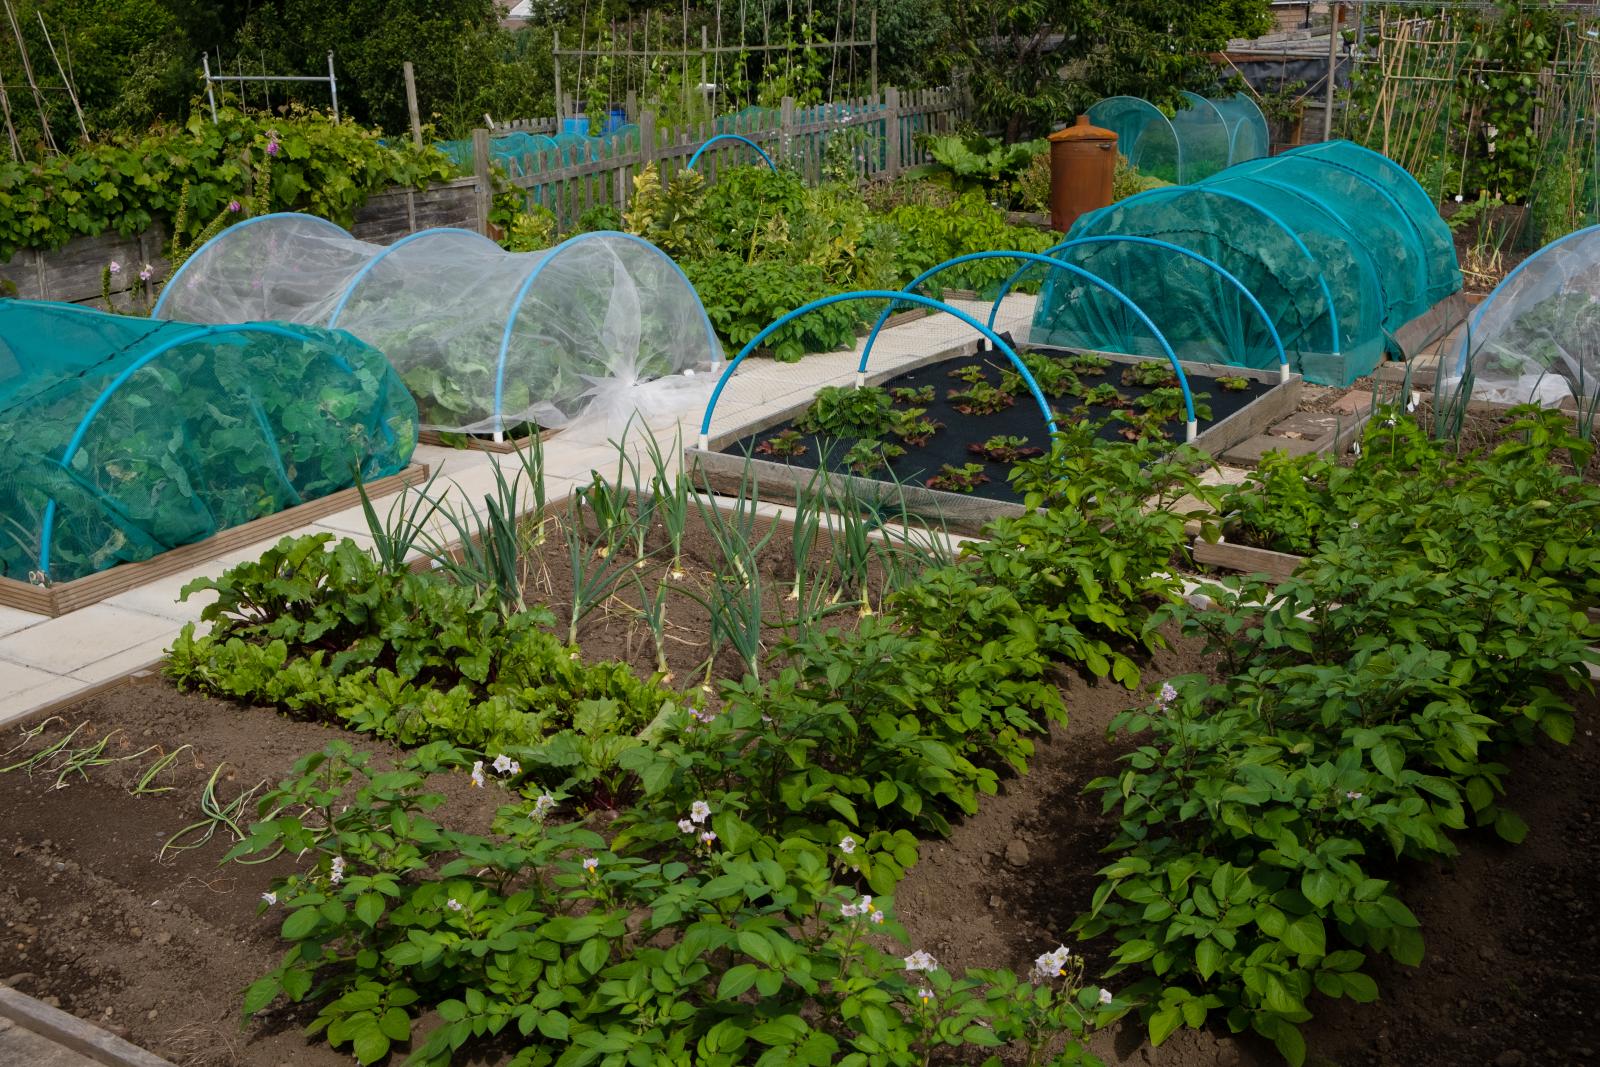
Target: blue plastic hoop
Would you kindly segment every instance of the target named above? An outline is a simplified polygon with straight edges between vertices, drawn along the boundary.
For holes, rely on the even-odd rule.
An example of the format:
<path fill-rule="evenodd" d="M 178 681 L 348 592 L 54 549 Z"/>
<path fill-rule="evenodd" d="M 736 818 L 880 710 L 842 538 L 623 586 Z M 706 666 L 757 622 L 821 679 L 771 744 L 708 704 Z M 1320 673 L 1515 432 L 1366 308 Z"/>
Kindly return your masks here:
<path fill-rule="evenodd" d="M 946 303 L 920 294 L 882 290 L 864 290 L 820 298 L 781 316 L 748 341 L 720 376 L 708 402 L 699 431 L 699 443 L 702 450 L 709 450 L 710 426 L 715 407 L 729 379 L 743 360 L 778 329 L 806 313 L 841 302 L 868 299 L 887 299 L 894 302 L 910 303 L 949 313 L 974 329 L 1005 355 L 1023 379 L 1044 417 L 1050 433 L 1054 435 L 1056 428 L 1049 404 L 1031 373 L 1010 345 L 990 329 L 968 314 Z"/>
<path fill-rule="evenodd" d="M 403 246 L 423 238 L 445 234 L 464 235 L 474 238 L 503 253 L 504 251 L 496 242 L 477 232 L 455 227 L 437 227 L 415 232 L 389 245 L 365 264 L 352 278 L 341 295 L 327 322 L 327 328 L 335 328 L 340 317 L 356 287 L 383 259 Z"/>
<path fill-rule="evenodd" d="M 1151 246 L 1174 252 L 1200 263 L 1216 273 L 1235 287 L 1259 314 L 1278 353 L 1281 379 L 1287 380 L 1290 370 L 1286 350 L 1271 318 L 1250 289 L 1233 274 L 1214 261 L 1190 249 L 1154 238 L 1131 235 L 1097 235 L 1064 241 L 1047 250 L 1044 254 L 1052 257 L 1058 252 L 1078 246 L 1096 244 L 1129 243 Z M 989 323 L 992 328 L 1001 303 L 1030 267 L 1025 265 L 1013 274 L 1004 284 L 991 309 Z"/>
<path fill-rule="evenodd" d="M 650 241 L 633 234 L 616 231 L 592 231 L 569 238 L 550 248 L 533 268 L 514 294 L 507 316 L 497 360 L 494 403 L 495 432 L 499 433 L 504 431 L 502 408 L 505 364 L 517 318 L 523 302 L 533 283 L 549 263 L 570 246 L 585 241 L 604 238 L 623 239 L 640 245 L 652 251 L 671 266 L 683 280 L 698 307 L 706 329 L 713 365 L 720 361 L 721 348 L 712 325 L 694 286 L 679 264 Z"/>
<path fill-rule="evenodd" d="M 1037 253 L 1017 251 L 984 251 L 958 256 L 930 268 L 914 279 L 902 291 L 903 297 L 934 275 L 948 268 L 967 262 L 990 259 L 1021 259 L 1066 271 L 1101 289 L 1122 303 L 1149 329 L 1174 369 L 1185 400 L 1186 423 L 1186 440 L 1193 440 L 1197 434 L 1196 418 L 1191 391 L 1184 371 L 1174 352 L 1161 331 L 1138 305 L 1118 289 L 1100 277 L 1075 265 Z M 857 369 L 858 381 L 865 372 L 871 350 L 895 305 L 891 303 L 879 316 L 865 342 L 861 359 Z"/>
<path fill-rule="evenodd" d="M 332 222 L 319 216 L 298 212 L 276 212 L 244 219 L 224 229 L 208 240 L 186 259 L 175 274 L 163 284 L 161 294 L 151 312 L 149 318 L 160 318 L 168 295 L 185 272 L 215 244 L 226 237 L 232 237 L 239 229 L 272 219 L 295 218 L 316 222 L 334 230 L 346 238 L 355 239 L 348 231 Z"/>
<path fill-rule="evenodd" d="M 771 158 L 758 144 L 743 135 L 732 133 L 721 133 L 714 136 L 705 142 L 691 155 L 685 169 L 693 171 L 703 151 L 720 141 L 731 140 L 740 142 L 748 146 L 761 156 L 771 170 L 775 173 L 777 169 Z"/>

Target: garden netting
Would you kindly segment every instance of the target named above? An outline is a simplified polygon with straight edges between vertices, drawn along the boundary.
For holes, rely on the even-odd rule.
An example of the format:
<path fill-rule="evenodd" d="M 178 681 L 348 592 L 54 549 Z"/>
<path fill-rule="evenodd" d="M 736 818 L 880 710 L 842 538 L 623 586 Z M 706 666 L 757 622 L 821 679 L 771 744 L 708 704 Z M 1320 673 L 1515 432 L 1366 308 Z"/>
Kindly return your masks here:
<path fill-rule="evenodd" d="M 1165 187 L 1141 193 L 1078 219 L 1055 256 L 1097 274 L 1123 291 L 1152 317 L 1181 358 L 1269 369 L 1280 357 L 1265 321 L 1271 321 L 1294 369 L 1316 384 L 1345 385 L 1371 371 L 1394 345 L 1392 335 L 1462 286 L 1450 232 L 1405 170 L 1380 155 L 1345 141 L 1239 164 L 1192 185 Z M 1149 355 L 1149 332 L 1112 301 L 1074 299 L 1060 281 L 1045 278 L 1032 333 L 1035 342 Z M 1240 288 L 1247 288 L 1262 308 L 1255 308 Z"/>
<path fill-rule="evenodd" d="M 217 326 L 119 316 L 65 304 L 0 300 L 0 576 L 21 581 L 67 582 L 127 561 L 137 561 L 351 486 L 396 473 L 408 464 L 417 440 L 416 406 L 381 353 L 343 332 L 270 323 Z"/>
<path fill-rule="evenodd" d="M 216 323 L 270 319 L 345 329 L 385 353 L 417 400 L 424 429 L 456 433 L 501 433 L 529 426 L 563 428 L 581 415 L 615 417 L 665 404 L 678 372 L 720 360 L 721 349 L 696 292 L 675 262 L 649 242 L 625 233 L 584 233 L 543 251 L 514 254 L 472 231 L 445 228 L 420 231 L 385 247 L 363 242 L 331 223 L 308 215 L 282 214 L 248 220 L 224 231 L 185 262 L 164 289 L 155 316 Z M 642 390 L 644 383 L 664 379 L 663 385 Z"/>
<path fill-rule="evenodd" d="M 1151 102 L 1138 97 L 1120 96 L 1103 99 L 1090 107 L 1087 113 L 1091 124 L 1118 134 L 1118 150 L 1139 172 L 1172 183 L 1193 183 L 1234 164 L 1267 155 L 1270 147 L 1265 119 L 1254 101 L 1245 94 L 1210 100 L 1187 91 L 1181 94 L 1183 105 L 1170 118 Z"/>
<path fill-rule="evenodd" d="M 1511 404 L 1534 402 L 1550 406 L 1577 401 L 1585 410 L 1592 410 L 1600 396 L 1600 225 L 1581 230 L 1548 244 L 1510 273 L 1477 308 L 1458 347 L 1441 359 L 1441 396 L 1467 392 L 1471 398 Z"/>

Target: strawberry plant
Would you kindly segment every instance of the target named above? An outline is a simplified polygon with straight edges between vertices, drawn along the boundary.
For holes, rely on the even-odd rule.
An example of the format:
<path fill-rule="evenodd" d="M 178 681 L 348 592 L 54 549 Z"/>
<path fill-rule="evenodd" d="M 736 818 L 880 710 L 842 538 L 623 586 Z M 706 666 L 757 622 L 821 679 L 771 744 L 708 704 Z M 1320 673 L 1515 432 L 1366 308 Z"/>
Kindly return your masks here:
<path fill-rule="evenodd" d="M 980 484 L 988 483 L 989 479 L 981 464 L 969 463 L 958 467 L 948 464 L 942 465 L 939 473 L 926 479 L 925 484 L 929 489 L 961 493 L 973 493 Z"/>
<path fill-rule="evenodd" d="M 1027 437 L 1004 435 L 996 435 L 981 443 L 969 443 L 968 450 L 973 454 L 982 456 L 990 461 L 1002 463 L 1012 463 L 1020 459 L 1037 457 L 1043 455 L 1043 449 L 1029 446 Z"/>
<path fill-rule="evenodd" d="M 897 413 L 887 392 L 878 386 L 823 386 L 802 416 L 796 419 L 796 427 L 806 433 L 837 438 L 880 438 L 893 429 L 897 422 Z"/>
<path fill-rule="evenodd" d="M 785 458 L 797 457 L 806 454 L 807 448 L 802 433 L 795 429 L 788 429 L 762 441 L 756 447 L 755 451 L 762 454 Z"/>
<path fill-rule="evenodd" d="M 1041 353 L 1024 351 L 1019 355 L 1043 394 L 1050 399 L 1081 395 L 1082 386 L 1075 372 L 1063 361 Z M 1027 388 L 1021 374 L 1008 364 L 1002 371 L 999 383 L 1001 390 L 1020 396 Z"/>
<path fill-rule="evenodd" d="M 1112 361 L 1104 356 L 1089 352 L 1069 353 L 1059 359 L 1062 365 L 1076 374 L 1083 375 L 1091 375 L 1103 373 L 1112 366 Z"/>
<path fill-rule="evenodd" d="M 1221 376 L 1214 379 L 1215 384 L 1223 390 L 1232 392 L 1247 391 L 1251 385 L 1251 379 L 1241 376 Z"/>
<path fill-rule="evenodd" d="M 988 415 L 997 413 L 1011 407 L 1015 402 L 1014 396 L 980 378 L 963 389 L 949 390 L 946 397 L 959 412 L 970 415 Z"/>
<path fill-rule="evenodd" d="M 896 387 L 890 391 L 895 402 L 911 405 L 920 405 L 925 406 L 933 402 L 935 398 L 935 391 L 933 385 L 926 385 L 921 387 Z"/>
<path fill-rule="evenodd" d="M 1142 360 L 1125 367 L 1121 376 L 1122 384 L 1128 386 L 1159 387 L 1177 387 L 1178 383 L 1176 372 L 1169 363 L 1152 360 Z"/>
<path fill-rule="evenodd" d="M 1175 386 L 1161 387 L 1134 399 L 1134 404 L 1140 409 L 1158 417 L 1163 421 L 1185 421 L 1187 413 L 1182 390 Z M 1209 394 L 1203 392 L 1191 394 L 1197 420 L 1210 420 L 1212 416 L 1210 405 L 1204 402 L 1209 400 Z"/>
<path fill-rule="evenodd" d="M 1116 432 L 1126 440 L 1135 441 L 1146 439 L 1163 440 L 1167 438 L 1166 425 L 1168 421 L 1159 411 L 1120 409 L 1113 412 L 1113 419 L 1125 424 Z"/>
<path fill-rule="evenodd" d="M 925 446 L 937 432 L 944 427 L 944 423 L 924 417 L 926 413 L 924 408 L 917 407 L 899 410 L 896 414 L 892 432 L 907 445 L 915 447 Z"/>
<path fill-rule="evenodd" d="M 841 463 L 848 469 L 860 475 L 870 475 L 881 469 L 887 469 L 893 460 L 905 454 L 906 450 L 902 447 L 893 443 L 868 440 L 859 440 L 841 456 Z"/>
<path fill-rule="evenodd" d="M 1109 406 L 1126 403 L 1127 398 L 1117 390 L 1115 386 L 1107 381 L 1089 388 L 1082 396 L 1086 405 Z"/>

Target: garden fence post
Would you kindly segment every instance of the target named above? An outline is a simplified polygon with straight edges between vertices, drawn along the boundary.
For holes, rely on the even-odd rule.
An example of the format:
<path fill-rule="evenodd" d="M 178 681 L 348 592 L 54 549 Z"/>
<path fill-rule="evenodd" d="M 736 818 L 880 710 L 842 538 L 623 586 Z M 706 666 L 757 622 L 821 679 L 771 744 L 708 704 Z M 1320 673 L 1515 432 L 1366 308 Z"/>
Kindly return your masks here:
<path fill-rule="evenodd" d="M 640 114 L 638 119 L 640 143 L 641 166 L 647 166 L 655 160 L 657 144 L 656 121 L 655 112 L 647 109 Z"/>
<path fill-rule="evenodd" d="M 791 96 L 786 96 L 781 100 L 780 119 L 779 152 L 785 163 L 791 159 L 791 147 L 794 135 L 795 107 L 795 99 Z"/>
<path fill-rule="evenodd" d="M 891 180 L 899 176 L 901 167 L 902 134 L 900 116 L 900 96 L 898 88 L 890 86 L 884 93 L 886 143 L 885 156 L 885 176 Z"/>
<path fill-rule="evenodd" d="M 403 62 L 403 72 L 408 110 L 414 144 L 420 148 L 423 144 L 417 93 L 413 63 L 408 60 Z"/>
<path fill-rule="evenodd" d="M 488 237 L 489 214 L 493 195 L 492 175 L 490 168 L 490 147 L 489 130 L 477 127 L 472 134 L 476 197 L 477 231 Z"/>

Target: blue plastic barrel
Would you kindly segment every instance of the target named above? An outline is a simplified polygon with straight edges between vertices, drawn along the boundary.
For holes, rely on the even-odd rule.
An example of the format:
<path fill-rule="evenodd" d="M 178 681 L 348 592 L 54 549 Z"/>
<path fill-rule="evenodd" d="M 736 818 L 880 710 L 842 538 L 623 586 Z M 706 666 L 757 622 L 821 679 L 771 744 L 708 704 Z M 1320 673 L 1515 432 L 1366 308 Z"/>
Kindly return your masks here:
<path fill-rule="evenodd" d="M 613 134 L 627 124 L 627 115 L 624 107 L 611 107 L 608 112 L 603 134 L 608 135 Z"/>
<path fill-rule="evenodd" d="M 586 137 L 589 135 L 589 121 L 586 115 L 577 115 L 563 119 L 562 133 Z"/>

